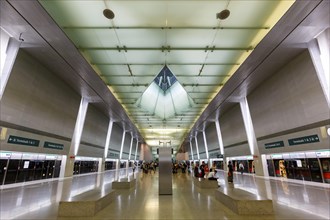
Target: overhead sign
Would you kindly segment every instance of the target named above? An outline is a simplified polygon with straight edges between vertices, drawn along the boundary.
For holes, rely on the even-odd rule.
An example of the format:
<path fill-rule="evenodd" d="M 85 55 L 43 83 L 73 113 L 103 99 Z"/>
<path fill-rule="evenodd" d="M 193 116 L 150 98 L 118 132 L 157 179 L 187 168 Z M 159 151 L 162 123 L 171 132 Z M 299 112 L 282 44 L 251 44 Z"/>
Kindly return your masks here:
<path fill-rule="evenodd" d="M 282 141 L 276 141 L 278 142 L 266 143 L 264 144 L 266 149 L 273 148 L 284 147 L 284 142 Z"/>
<path fill-rule="evenodd" d="M 119 154 L 113 153 L 109 153 L 109 157 L 114 158 L 119 158 Z"/>
<path fill-rule="evenodd" d="M 14 144 L 30 146 L 38 147 L 39 145 L 40 140 L 39 142 L 39 140 L 31 139 L 23 137 L 16 136 L 10 135 L 8 139 L 8 142 L 6 143 Z"/>
<path fill-rule="evenodd" d="M 288 142 L 290 146 L 294 145 L 298 145 L 310 143 L 320 142 L 318 135 L 310 135 L 312 136 L 308 136 L 291 139 L 288 139 Z"/>
<path fill-rule="evenodd" d="M 64 145 L 62 144 L 54 143 L 45 141 L 44 144 L 44 148 L 48 148 L 62 150 L 64 149 Z"/>
<path fill-rule="evenodd" d="M 209 153 L 209 157 L 212 158 L 220 158 L 219 154 L 220 156 L 221 154 L 217 152 L 212 152 L 214 153 Z"/>

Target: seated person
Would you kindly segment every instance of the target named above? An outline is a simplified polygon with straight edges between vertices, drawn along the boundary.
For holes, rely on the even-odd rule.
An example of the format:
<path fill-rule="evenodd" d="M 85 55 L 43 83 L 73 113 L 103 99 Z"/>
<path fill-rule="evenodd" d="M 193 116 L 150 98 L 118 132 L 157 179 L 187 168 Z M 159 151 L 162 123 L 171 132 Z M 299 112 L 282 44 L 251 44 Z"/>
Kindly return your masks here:
<path fill-rule="evenodd" d="M 218 178 L 216 176 L 217 170 L 213 169 L 215 170 L 211 169 L 210 168 L 210 172 L 208 174 L 207 179 L 210 180 L 217 180 Z"/>
<path fill-rule="evenodd" d="M 194 169 L 194 175 L 195 177 L 199 177 L 199 172 L 198 165 L 196 165 Z"/>
<path fill-rule="evenodd" d="M 206 163 L 204 166 L 204 175 L 206 175 L 202 177 L 207 178 L 210 171 L 208 166 Z"/>

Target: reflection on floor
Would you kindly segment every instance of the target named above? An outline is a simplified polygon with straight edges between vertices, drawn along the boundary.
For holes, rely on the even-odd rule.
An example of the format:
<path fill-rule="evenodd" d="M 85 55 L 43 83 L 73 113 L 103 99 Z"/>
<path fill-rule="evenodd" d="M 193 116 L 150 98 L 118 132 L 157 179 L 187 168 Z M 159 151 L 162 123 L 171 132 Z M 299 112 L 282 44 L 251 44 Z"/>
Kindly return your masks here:
<path fill-rule="evenodd" d="M 192 182 L 192 178 L 190 174 L 181 173 L 173 174 L 173 195 L 158 195 L 158 172 L 150 174 L 144 174 L 140 172 L 136 172 L 137 183 L 136 187 L 129 190 L 119 190 L 116 200 L 101 211 L 94 217 L 85 218 L 86 220 L 95 219 L 197 219 L 255 220 L 283 219 L 330 219 L 330 191 L 329 184 L 317 184 L 298 182 L 293 182 L 276 179 L 261 178 L 250 175 L 234 174 L 234 187 L 267 197 L 273 200 L 275 215 L 249 216 L 241 216 L 236 214 L 217 201 L 214 196 L 214 189 L 204 189 L 196 188 Z M 92 189 L 98 188 L 110 183 L 119 177 L 132 175 L 131 170 L 122 169 L 118 171 L 110 171 L 100 174 L 90 174 L 46 182 L 41 182 L 33 184 L 21 184 L 14 187 L 6 186 L 1 188 L 1 196 L 0 219 L 20 219 L 24 220 L 31 219 L 57 219 L 57 213 L 59 201 L 68 200 L 72 197 Z M 224 178 L 224 173 L 219 171 L 220 178 L 219 182 L 222 187 L 229 187 Z M 80 218 L 58 218 L 59 220 L 74 219 L 84 220 Z"/>

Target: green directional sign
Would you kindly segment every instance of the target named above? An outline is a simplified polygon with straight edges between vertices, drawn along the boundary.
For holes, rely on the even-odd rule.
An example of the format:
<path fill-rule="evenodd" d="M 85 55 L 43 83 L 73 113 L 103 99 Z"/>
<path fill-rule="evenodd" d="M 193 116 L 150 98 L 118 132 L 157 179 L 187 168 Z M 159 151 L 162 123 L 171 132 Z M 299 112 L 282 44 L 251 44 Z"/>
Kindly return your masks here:
<path fill-rule="evenodd" d="M 64 145 L 62 144 L 54 143 L 45 141 L 44 144 L 44 148 L 49 148 L 53 149 L 62 150 L 64 149 Z"/>
<path fill-rule="evenodd" d="M 40 140 L 39 142 L 39 140 L 31 139 L 23 137 L 16 136 L 10 135 L 8 139 L 7 143 L 14 144 L 30 146 L 38 147 L 39 145 Z"/>
<path fill-rule="evenodd" d="M 284 147 L 284 142 L 282 141 L 276 141 L 278 142 L 266 143 L 264 144 L 266 149 L 273 148 Z"/>
<path fill-rule="evenodd" d="M 292 139 L 288 139 L 288 142 L 290 146 L 294 145 L 298 145 L 311 143 L 320 142 L 318 135 L 314 134 L 316 135 L 313 135 L 301 137 L 296 138 Z"/>
<path fill-rule="evenodd" d="M 110 158 L 119 158 L 119 154 L 114 153 L 110 152 L 109 155 Z"/>

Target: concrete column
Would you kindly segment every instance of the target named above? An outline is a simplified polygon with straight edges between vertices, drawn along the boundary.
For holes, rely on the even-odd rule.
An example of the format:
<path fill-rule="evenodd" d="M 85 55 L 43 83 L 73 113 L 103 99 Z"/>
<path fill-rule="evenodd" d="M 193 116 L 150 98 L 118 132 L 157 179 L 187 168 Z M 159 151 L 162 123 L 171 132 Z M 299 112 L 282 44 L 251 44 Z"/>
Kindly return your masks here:
<path fill-rule="evenodd" d="M 224 148 L 223 141 L 222 137 L 220 124 L 218 118 L 215 122 L 217 134 L 218 140 L 220 151 L 221 154 L 224 155 Z"/>
<path fill-rule="evenodd" d="M 192 146 L 191 139 L 189 143 L 190 143 L 191 154 L 192 156 L 192 160 L 194 160 L 194 158 Z"/>
<path fill-rule="evenodd" d="M 243 118 L 245 128 L 247 136 L 251 155 L 253 155 L 254 162 L 255 166 L 255 170 L 257 175 L 262 175 L 263 177 L 264 173 L 263 166 L 258 147 L 253 125 L 248 103 L 246 96 L 240 103 L 241 110 Z"/>
<path fill-rule="evenodd" d="M 0 83 L 0 101 L 1 101 L 9 78 L 15 61 L 22 41 L 18 41 L 15 39 L 11 37 L 10 36 L 8 43 L 6 51 L 6 57 L 4 62 L 3 67 L 1 74 Z"/>
<path fill-rule="evenodd" d="M 82 96 L 79 109 L 72 139 L 68 156 L 65 167 L 65 177 L 72 176 L 73 174 L 74 163 L 76 155 L 77 155 L 81 139 L 81 137 L 85 120 L 88 107 L 88 101 L 84 98 Z"/>
<path fill-rule="evenodd" d="M 195 139 L 196 149 L 198 160 L 200 160 L 199 150 L 198 147 L 197 135 L 196 133 Z"/>
<path fill-rule="evenodd" d="M 136 161 L 138 148 L 138 143 L 139 143 L 137 138 L 136 149 L 135 154 L 134 161 Z"/>
<path fill-rule="evenodd" d="M 225 154 L 224 150 L 223 139 L 222 137 L 220 124 L 219 119 L 216 119 L 215 123 L 216 127 L 216 129 L 218 140 L 220 152 L 222 154 L 223 158 L 223 167 L 224 171 L 227 171 L 227 164 L 225 158 Z"/>
<path fill-rule="evenodd" d="M 120 161 L 119 159 L 116 159 L 116 163 L 115 176 L 115 180 L 118 180 L 119 179 L 119 175 Z"/>
<path fill-rule="evenodd" d="M 103 172 L 105 169 L 105 161 L 108 155 L 108 151 L 110 143 L 110 141 L 113 125 L 113 121 L 110 119 L 109 121 L 107 133 L 105 145 L 104 151 L 104 155 L 102 159 L 102 165 L 100 170 L 99 171 L 99 172 Z"/>
<path fill-rule="evenodd" d="M 131 159 L 131 154 L 133 142 L 133 135 L 131 132 L 131 141 L 130 145 L 129 156 L 128 160 L 130 161 Z"/>
<path fill-rule="evenodd" d="M 309 52 L 311 56 L 317 75 L 321 84 L 322 89 L 325 97 L 327 101 L 328 106 L 330 109 L 330 77 L 329 73 L 330 69 L 329 67 L 330 51 L 330 28 L 328 28 L 318 36 L 314 39 L 309 42 L 308 45 Z"/>
<path fill-rule="evenodd" d="M 119 158 L 120 161 L 122 158 L 123 148 L 125 139 L 126 131 L 124 130 L 123 132 L 121 146 Z"/>
<path fill-rule="evenodd" d="M 206 159 L 209 160 L 208 147 L 206 138 L 205 131 L 203 131 L 203 136 L 205 148 L 206 154 Z"/>
<path fill-rule="evenodd" d="M 170 148 L 164 147 L 160 147 L 159 150 L 159 195 L 172 195 L 172 152 L 171 154 L 172 149 Z"/>

